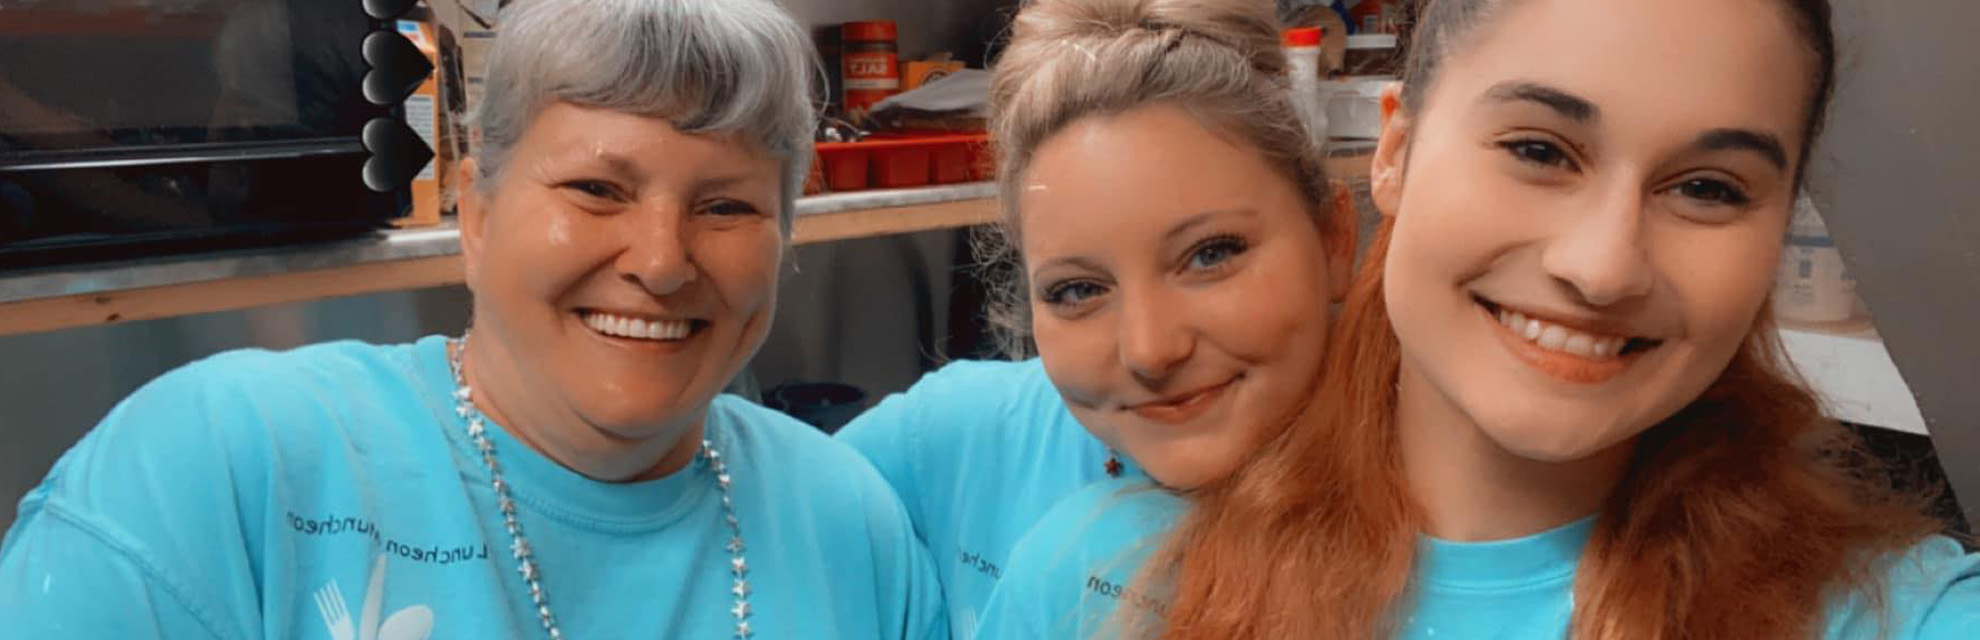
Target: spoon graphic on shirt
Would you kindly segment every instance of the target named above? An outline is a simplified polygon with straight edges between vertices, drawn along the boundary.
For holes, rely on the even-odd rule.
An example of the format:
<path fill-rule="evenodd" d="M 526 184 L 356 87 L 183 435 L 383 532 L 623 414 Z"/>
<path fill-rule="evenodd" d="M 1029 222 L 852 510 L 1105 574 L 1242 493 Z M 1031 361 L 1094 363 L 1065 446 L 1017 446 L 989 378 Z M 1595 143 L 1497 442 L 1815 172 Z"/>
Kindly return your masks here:
<path fill-rule="evenodd" d="M 416 605 L 401 610 L 386 618 L 379 630 L 377 640 L 427 640 L 433 626 L 433 615 L 431 609 L 423 605 Z"/>
<path fill-rule="evenodd" d="M 385 618 L 381 625 L 379 619 L 383 605 L 383 585 L 387 561 L 386 556 L 380 555 L 375 563 L 368 586 L 359 626 L 359 640 L 426 640 L 430 634 L 434 620 L 432 610 L 424 605 L 414 605 L 400 610 Z"/>

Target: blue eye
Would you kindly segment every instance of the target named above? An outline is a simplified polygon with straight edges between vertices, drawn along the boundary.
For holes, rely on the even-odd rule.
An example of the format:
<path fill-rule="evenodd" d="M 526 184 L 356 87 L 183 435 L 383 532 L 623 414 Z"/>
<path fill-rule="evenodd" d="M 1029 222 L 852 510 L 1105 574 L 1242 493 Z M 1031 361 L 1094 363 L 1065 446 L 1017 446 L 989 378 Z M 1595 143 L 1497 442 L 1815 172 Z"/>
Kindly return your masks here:
<path fill-rule="evenodd" d="M 1500 147 L 1522 162 L 1558 168 L 1573 169 L 1575 165 L 1573 160 L 1560 146 L 1548 141 L 1532 139 L 1520 139 L 1498 143 Z"/>
<path fill-rule="evenodd" d="M 1695 178 L 1676 185 L 1672 190 L 1685 197 L 1715 205 L 1736 206 L 1747 204 L 1750 200 L 1746 193 L 1737 187 L 1724 181 L 1705 178 Z"/>
<path fill-rule="evenodd" d="M 1189 254 L 1188 265 L 1189 269 L 1202 270 L 1213 269 L 1228 262 L 1248 250 L 1248 245 L 1240 238 L 1225 236 L 1211 239 L 1199 245 Z"/>
<path fill-rule="evenodd" d="M 1047 304 L 1057 306 L 1076 306 L 1089 301 L 1106 293 L 1106 288 L 1095 282 L 1084 280 L 1071 280 L 1053 284 L 1044 290 L 1042 300 Z"/>

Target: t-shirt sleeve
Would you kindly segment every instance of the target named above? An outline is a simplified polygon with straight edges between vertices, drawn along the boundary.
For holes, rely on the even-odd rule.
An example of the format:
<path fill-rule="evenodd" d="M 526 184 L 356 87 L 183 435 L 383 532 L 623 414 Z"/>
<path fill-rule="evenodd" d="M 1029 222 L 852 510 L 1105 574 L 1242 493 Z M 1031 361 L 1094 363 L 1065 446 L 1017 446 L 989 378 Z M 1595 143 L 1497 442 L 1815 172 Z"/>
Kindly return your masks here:
<path fill-rule="evenodd" d="M 1839 608 L 1832 609 L 1826 637 L 1832 640 L 1882 639 L 1901 640 L 1972 640 L 1980 638 L 1980 555 L 1967 554 L 1951 539 L 1934 536 L 1889 563 L 1881 586 L 1886 596 L 1880 604 L 1857 595 L 1849 596 Z"/>
<path fill-rule="evenodd" d="M 929 553 L 915 534 L 904 510 L 895 495 L 874 477 L 865 489 L 866 528 L 872 548 L 871 555 L 875 563 L 876 594 L 883 630 L 888 640 L 945 640 L 949 635 L 944 594 Z"/>
<path fill-rule="evenodd" d="M 835 434 L 836 439 L 849 445 L 870 462 L 910 509 L 917 503 L 915 475 L 916 445 L 918 419 L 917 396 L 910 396 L 916 391 L 912 389 L 908 392 L 889 395 L 877 405 L 861 414 Z"/>
<path fill-rule="evenodd" d="M 265 491 L 265 452 L 276 446 L 269 417 L 284 413 L 280 398 L 300 393 L 290 367 L 267 353 L 229 353 L 162 374 L 123 400 L 63 456 L 22 502 L 20 517 L 0 547 L 0 632 L 11 632 L 22 619 L 86 631 L 61 634 L 26 634 L 26 638 L 152 638 L 151 629 L 173 638 L 239 638 L 262 625 L 251 550 Z"/>
<path fill-rule="evenodd" d="M 899 495 L 920 532 L 928 507 L 926 501 L 931 495 L 942 495 L 946 487 L 929 487 L 945 469 L 952 470 L 966 454 L 971 435 L 991 434 L 1014 418 L 1008 414 L 1009 397 L 1020 392 L 1029 372 L 1026 363 L 964 361 L 953 363 L 927 375 L 905 392 L 892 394 L 839 430 L 835 437 L 851 446 L 872 463 Z"/>
<path fill-rule="evenodd" d="M 190 586 L 173 582 L 134 551 L 120 533 L 92 525 L 78 515 L 62 512 L 60 507 L 43 507 L 15 525 L 8 537 L 6 552 L 0 556 L 0 619 L 6 630 L 3 635 L 22 638 L 217 639 L 237 637 L 220 631 L 222 625 Z"/>
<path fill-rule="evenodd" d="M 236 477 L 241 469 L 230 458 L 222 427 L 246 425 L 255 413 L 240 398 L 231 366 L 206 362 L 185 367 L 154 380 L 123 401 L 58 461 L 41 484 L 21 502 L 20 518 L 0 547 L 0 627 L 11 632 L 23 628 L 61 631 L 20 637 L 238 637 L 258 619 L 252 571 L 247 561 Z"/>
<path fill-rule="evenodd" d="M 1103 636 L 1122 625 L 1115 617 L 1124 602 L 1138 614 L 1159 615 L 1164 605 L 1146 596 L 1135 582 L 1143 564 L 1160 544 L 1178 512 L 1179 500 L 1138 479 L 1121 479 L 1093 484 L 1057 504 L 1018 543 L 984 611 L 976 640 L 1079 640 Z"/>
<path fill-rule="evenodd" d="M 1893 596 L 1894 605 L 1913 612 L 1908 617 L 1916 621 L 1916 632 L 1909 636 L 1918 640 L 1980 640 L 1980 555 L 1965 554 L 1953 540 L 1936 537 L 1919 546 L 1906 560 L 1910 565 L 1897 568 L 1892 588 L 1901 590 Z"/>

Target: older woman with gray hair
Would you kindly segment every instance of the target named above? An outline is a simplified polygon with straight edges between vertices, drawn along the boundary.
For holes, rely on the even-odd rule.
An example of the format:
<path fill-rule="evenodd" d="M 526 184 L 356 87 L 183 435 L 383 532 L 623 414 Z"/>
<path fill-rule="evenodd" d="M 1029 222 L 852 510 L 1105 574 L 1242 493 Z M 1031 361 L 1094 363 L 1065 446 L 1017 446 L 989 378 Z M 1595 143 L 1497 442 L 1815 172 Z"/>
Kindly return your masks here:
<path fill-rule="evenodd" d="M 476 321 L 470 338 L 429 337 L 407 345 L 322 344 L 286 352 L 224 353 L 161 376 L 121 403 L 27 495 L 0 552 L 0 624 L 21 637 L 362 639 L 485 638 L 945 638 L 939 587 L 894 493 L 856 453 L 795 421 L 719 392 L 760 346 L 770 323 L 796 195 L 809 160 L 811 55 L 805 31 L 768 0 L 523 0 L 505 10 L 478 123 L 483 144 L 462 169 L 461 232 Z"/>

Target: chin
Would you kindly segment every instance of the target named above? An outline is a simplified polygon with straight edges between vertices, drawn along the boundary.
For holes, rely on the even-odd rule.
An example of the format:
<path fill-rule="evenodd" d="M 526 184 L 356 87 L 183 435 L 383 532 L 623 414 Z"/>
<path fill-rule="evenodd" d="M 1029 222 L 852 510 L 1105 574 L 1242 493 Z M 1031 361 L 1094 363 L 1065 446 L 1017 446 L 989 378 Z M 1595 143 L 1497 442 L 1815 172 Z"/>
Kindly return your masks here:
<path fill-rule="evenodd" d="M 1223 458 L 1220 454 L 1205 455 L 1206 450 L 1217 451 L 1220 447 L 1210 446 L 1170 446 L 1162 451 L 1145 456 L 1133 456 L 1134 460 L 1147 475 L 1163 486 L 1171 489 L 1184 490 L 1197 488 L 1215 481 L 1233 471 L 1234 461 L 1229 461 L 1219 464 L 1204 458 Z"/>
<path fill-rule="evenodd" d="M 1524 427 L 1494 427 L 1482 422 L 1480 426 L 1485 436 L 1502 449 L 1521 458 L 1546 463 L 1568 463 L 1588 458 L 1609 449 L 1624 438 L 1609 437 L 1617 431 L 1612 428 L 1590 428 L 1588 422 L 1574 422 L 1550 425 L 1543 422 L 1524 421 L 1516 423 L 1508 422 L 1499 424 L 1524 424 Z"/>

